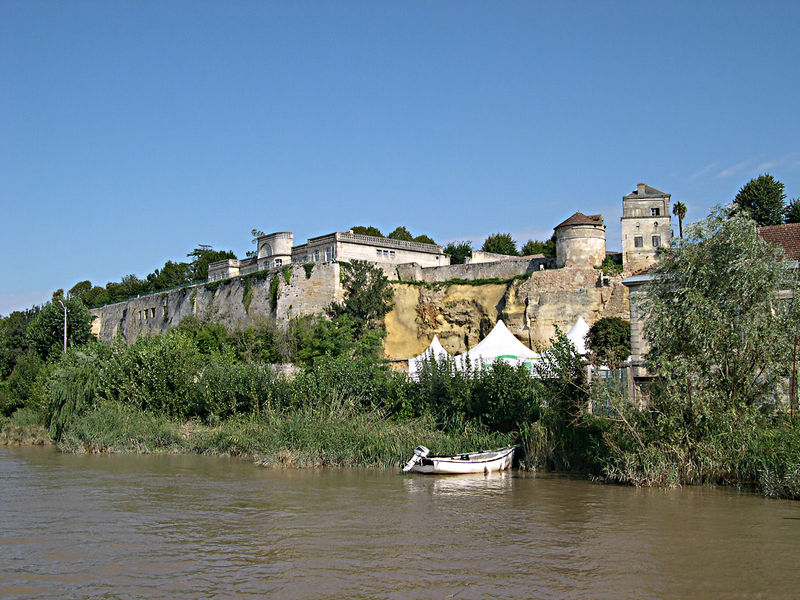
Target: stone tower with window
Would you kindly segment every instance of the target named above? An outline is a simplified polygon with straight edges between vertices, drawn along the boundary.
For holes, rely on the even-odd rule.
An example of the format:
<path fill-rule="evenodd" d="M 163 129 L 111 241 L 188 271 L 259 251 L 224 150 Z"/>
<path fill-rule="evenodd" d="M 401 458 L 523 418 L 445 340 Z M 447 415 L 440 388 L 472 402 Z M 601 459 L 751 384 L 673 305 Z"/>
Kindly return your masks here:
<path fill-rule="evenodd" d="M 259 270 L 279 267 L 289 265 L 291 262 L 293 242 L 293 232 L 277 232 L 271 234 L 260 236 L 257 240 L 258 249 L 257 262 Z"/>
<path fill-rule="evenodd" d="M 657 260 L 657 251 L 659 247 L 669 247 L 671 238 L 670 205 L 671 195 L 643 183 L 638 183 L 636 190 L 623 197 L 623 214 L 621 221 L 623 270 L 627 272 L 635 272 L 651 265 Z"/>

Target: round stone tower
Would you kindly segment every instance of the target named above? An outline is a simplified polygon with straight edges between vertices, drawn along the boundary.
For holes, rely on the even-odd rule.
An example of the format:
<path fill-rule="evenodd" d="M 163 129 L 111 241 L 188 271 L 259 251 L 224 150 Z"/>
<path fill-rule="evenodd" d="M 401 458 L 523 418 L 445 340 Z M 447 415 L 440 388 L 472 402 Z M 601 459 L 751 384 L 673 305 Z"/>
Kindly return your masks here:
<path fill-rule="evenodd" d="M 293 240 L 293 232 L 277 232 L 258 237 L 258 269 L 267 269 L 287 265 L 291 263 Z"/>
<path fill-rule="evenodd" d="M 606 250 L 605 227 L 602 215 L 586 215 L 579 211 L 560 224 L 555 227 L 556 243 L 556 267 L 590 267 L 599 266 L 606 257 Z"/>

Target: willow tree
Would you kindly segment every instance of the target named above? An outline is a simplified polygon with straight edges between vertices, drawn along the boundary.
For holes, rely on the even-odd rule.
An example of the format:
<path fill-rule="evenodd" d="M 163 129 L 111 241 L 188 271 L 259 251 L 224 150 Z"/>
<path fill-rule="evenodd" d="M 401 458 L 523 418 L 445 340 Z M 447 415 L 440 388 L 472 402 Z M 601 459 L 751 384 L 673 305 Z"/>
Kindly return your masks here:
<path fill-rule="evenodd" d="M 800 313 L 791 293 L 797 291 L 797 269 L 783 259 L 783 249 L 767 244 L 757 233 L 758 224 L 740 210 L 717 208 L 709 217 L 689 227 L 683 244 L 668 251 L 653 270 L 644 307 L 646 317 L 645 332 L 651 347 L 647 359 L 651 369 L 660 374 L 673 394 L 685 400 L 702 399 L 706 406 L 729 410 L 755 405 L 775 395 L 781 381 L 791 369 L 792 347 Z"/>

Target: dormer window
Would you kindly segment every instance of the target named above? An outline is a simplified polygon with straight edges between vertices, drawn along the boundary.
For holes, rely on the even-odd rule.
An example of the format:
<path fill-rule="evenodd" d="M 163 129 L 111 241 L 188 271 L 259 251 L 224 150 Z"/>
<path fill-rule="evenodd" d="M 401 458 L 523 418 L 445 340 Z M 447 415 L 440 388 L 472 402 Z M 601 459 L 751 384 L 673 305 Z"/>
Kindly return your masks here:
<path fill-rule="evenodd" d="M 651 216 L 660 216 L 660 208 L 656 207 L 652 208 L 651 209 Z"/>

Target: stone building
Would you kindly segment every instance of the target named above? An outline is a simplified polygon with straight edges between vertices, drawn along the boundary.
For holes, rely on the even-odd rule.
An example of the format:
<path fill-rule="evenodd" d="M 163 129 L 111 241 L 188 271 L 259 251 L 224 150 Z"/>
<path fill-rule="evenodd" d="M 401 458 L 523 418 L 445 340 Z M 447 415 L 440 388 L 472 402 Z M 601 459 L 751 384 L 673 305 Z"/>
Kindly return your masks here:
<path fill-rule="evenodd" d="M 219 280 L 247 274 L 256 271 L 276 268 L 295 263 L 318 263 L 339 261 L 366 260 L 375 263 L 384 268 L 390 278 L 396 278 L 394 271 L 397 265 L 411 263 L 426 267 L 449 265 L 451 260 L 444 254 L 442 246 L 424 243 L 363 235 L 350 231 L 330 233 L 326 235 L 309 238 L 305 244 L 293 246 L 293 232 L 278 232 L 258 237 L 258 256 L 240 260 L 229 259 L 209 264 L 209 280 Z"/>
<path fill-rule="evenodd" d="M 669 247 L 672 236 L 670 222 L 670 194 L 665 193 L 644 183 L 638 183 L 636 190 L 623 197 L 623 214 L 621 220 L 623 271 L 633 272 L 643 269 L 656 262 L 658 247 Z"/>
<path fill-rule="evenodd" d="M 577 212 L 555 227 L 556 243 L 556 267 L 590 267 L 599 266 L 604 260 L 606 256 L 606 244 L 604 220 L 602 214 L 586 215 L 581 212 Z"/>

